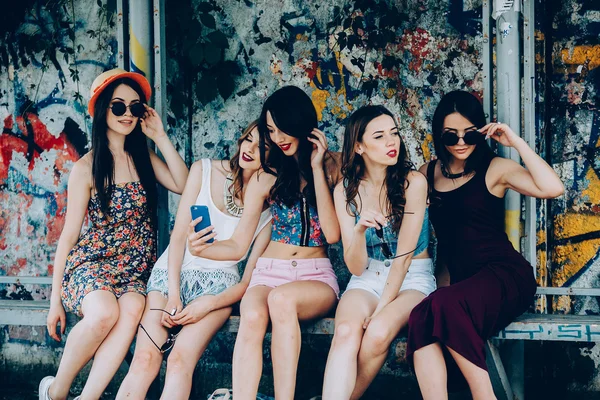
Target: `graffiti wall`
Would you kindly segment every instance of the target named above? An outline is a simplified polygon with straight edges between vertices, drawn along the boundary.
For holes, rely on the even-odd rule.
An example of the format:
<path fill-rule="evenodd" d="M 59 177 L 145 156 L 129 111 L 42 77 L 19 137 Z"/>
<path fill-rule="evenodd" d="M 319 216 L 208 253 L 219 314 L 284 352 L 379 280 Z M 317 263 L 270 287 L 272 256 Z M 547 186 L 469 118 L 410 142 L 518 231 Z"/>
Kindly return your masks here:
<path fill-rule="evenodd" d="M 317 109 L 320 128 L 326 133 L 331 149 L 338 152 L 342 144 L 343 126 L 352 111 L 366 104 L 383 104 L 394 113 L 413 162 L 417 168 L 432 157 L 433 146 L 430 134 L 430 121 L 435 107 L 443 93 L 460 88 L 481 95 L 481 1 L 362 1 L 306 2 L 283 0 L 274 8 L 270 2 L 258 1 L 233 2 L 228 1 L 205 2 L 194 0 L 190 4 L 195 14 L 167 8 L 167 47 L 170 52 L 167 70 L 171 111 L 180 117 L 174 120 L 181 141 L 189 140 L 188 162 L 204 157 L 225 158 L 233 155 L 236 139 L 246 124 L 258 117 L 263 102 L 270 93 L 283 85 L 298 85 L 310 95 Z M 338 271 L 344 286 L 347 272 L 340 261 Z M 201 33 L 189 42 L 185 34 L 193 29 Z M 336 258 L 338 248 L 333 248 L 331 255 Z"/>
<path fill-rule="evenodd" d="M 594 288 L 600 287 L 600 100 L 600 4 L 592 0 L 553 1 L 537 4 L 536 15 L 540 24 L 536 39 L 543 44 L 538 50 L 538 96 L 540 116 L 537 138 L 541 147 L 545 148 L 554 167 L 564 182 L 566 190 L 563 196 L 550 202 L 546 217 L 549 226 L 546 232 L 542 229 L 538 239 L 543 260 L 548 253 L 547 269 L 544 273 L 545 262 L 538 270 L 540 276 L 550 286 Z M 596 343 L 578 344 L 567 344 L 547 342 L 526 343 L 526 369 L 528 398 L 561 398 L 600 390 L 600 348 Z M 597 297 L 549 296 L 548 313 L 599 314 L 600 310 Z"/>
<path fill-rule="evenodd" d="M 179 40 L 180 36 L 171 34 L 171 26 L 192 25 L 198 19 L 197 26 L 208 39 L 198 38 L 189 44 L 182 44 L 183 51 L 172 55 L 179 58 L 170 62 L 167 76 L 171 86 L 183 89 L 171 97 L 171 105 L 187 101 L 194 111 L 186 126 L 192 137 L 191 156 L 194 160 L 203 157 L 226 157 L 230 155 L 240 128 L 259 115 L 263 101 L 271 92 L 284 85 L 298 85 L 309 93 L 318 111 L 321 126 L 336 151 L 341 143 L 343 123 L 353 110 L 368 103 L 384 104 L 396 114 L 414 163 L 418 165 L 431 156 L 432 145 L 428 136 L 430 118 L 441 94 L 460 87 L 480 94 L 482 88 L 480 78 L 480 1 L 339 1 L 326 3 L 283 0 L 275 8 L 262 1 L 231 2 L 216 1 L 214 6 L 206 2 L 192 1 L 191 7 L 200 12 L 189 22 L 175 10 L 167 10 L 167 42 Z M 205 102 L 206 91 L 211 91 L 213 73 L 208 66 L 195 71 L 196 77 L 184 76 L 183 65 L 194 59 L 206 64 L 214 45 L 209 36 L 215 32 L 203 18 L 209 15 L 214 26 L 227 37 L 222 58 L 236 63 L 232 87 L 225 91 L 228 96 L 224 101 L 220 75 L 215 78 L 220 95 L 210 102 Z M 181 99 L 181 92 L 191 94 L 193 99 Z"/>
<path fill-rule="evenodd" d="M 600 251 L 600 6 L 596 1 L 572 1 L 554 2 L 554 24 L 560 21 L 564 29 L 555 30 L 553 34 L 551 91 L 548 95 L 551 107 L 551 121 L 552 159 L 566 185 L 566 194 L 552 203 L 553 239 L 550 244 L 552 253 L 551 286 L 599 287 Z M 570 313 L 600 313 L 596 298 L 575 299 L 565 296 L 556 300 L 554 305 L 555 311 Z"/>
<path fill-rule="evenodd" d="M 0 44 L 0 122 L 2 126 L 0 137 L 0 275 L 46 276 L 52 274 L 52 265 L 57 242 L 64 223 L 66 208 L 66 189 L 69 173 L 74 162 L 87 152 L 91 122 L 86 113 L 90 83 L 100 72 L 116 63 L 115 55 L 117 51 L 113 12 L 107 6 L 92 0 L 73 2 L 63 1 L 45 2 L 23 1 L 1 16 L 0 36 L 5 38 Z M 2 289 L 0 297 L 19 298 L 20 293 L 27 299 L 27 290 L 13 285 Z M 36 300 L 47 297 L 46 289 L 36 287 L 32 294 Z"/>

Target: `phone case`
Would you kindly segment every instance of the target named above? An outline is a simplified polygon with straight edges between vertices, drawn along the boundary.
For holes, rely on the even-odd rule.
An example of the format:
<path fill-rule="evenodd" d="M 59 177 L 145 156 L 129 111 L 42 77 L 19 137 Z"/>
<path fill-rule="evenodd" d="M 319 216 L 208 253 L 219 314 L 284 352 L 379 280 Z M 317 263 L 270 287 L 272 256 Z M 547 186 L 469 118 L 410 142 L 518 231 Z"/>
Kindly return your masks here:
<path fill-rule="evenodd" d="M 192 205 L 191 208 L 192 221 L 202 216 L 202 220 L 194 227 L 195 233 L 211 225 L 211 221 L 209 211 L 207 206 L 199 205 Z M 211 239 L 206 242 L 211 244 L 215 239 Z"/>

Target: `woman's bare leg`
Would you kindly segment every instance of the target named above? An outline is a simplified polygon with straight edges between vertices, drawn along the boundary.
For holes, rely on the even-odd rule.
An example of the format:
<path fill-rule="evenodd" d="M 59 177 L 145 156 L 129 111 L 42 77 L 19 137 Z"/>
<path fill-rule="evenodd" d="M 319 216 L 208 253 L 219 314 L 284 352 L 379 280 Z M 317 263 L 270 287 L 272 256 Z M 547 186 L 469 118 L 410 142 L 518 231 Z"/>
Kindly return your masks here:
<path fill-rule="evenodd" d="M 83 319 L 74 326 L 68 335 L 62 358 L 55 378 L 49 389 L 49 395 L 54 400 L 63 400 L 67 398 L 71 384 L 79 372 L 94 355 L 119 318 L 119 306 L 115 295 L 108 291 L 97 290 L 87 294 L 83 300 L 82 307 Z"/>
<path fill-rule="evenodd" d="M 118 320 L 108 335 L 95 353 L 93 363 L 85 385 L 81 394 L 81 400 L 95 400 L 100 398 L 116 372 L 123 361 L 137 330 L 145 305 L 145 298 L 142 294 L 130 292 L 121 296 L 118 301 L 119 309 Z"/>
<path fill-rule="evenodd" d="M 371 316 L 377 305 L 378 300 L 376 296 L 362 289 L 353 289 L 346 292 L 342 297 L 336 311 L 335 322 L 335 331 L 328 357 L 325 372 L 322 398 L 328 400 L 349 399 L 354 388 L 357 376 L 357 359 L 364 332 L 363 325 L 366 318 Z"/>
<path fill-rule="evenodd" d="M 149 310 L 153 308 L 163 309 L 167 303 L 167 299 L 159 291 L 151 291 L 148 294 L 144 313 L 141 322 L 148 334 L 140 328 L 138 330 L 134 355 L 128 373 L 122 382 L 116 397 L 117 399 L 141 400 L 145 399 L 147 392 L 160 370 L 163 356 L 147 335 L 149 334 L 159 347 L 166 341 L 167 335 L 167 329 L 161 325 L 162 311 Z"/>
<path fill-rule="evenodd" d="M 255 286 L 248 289 L 242 299 L 240 307 L 240 324 L 234 349 L 232 370 L 233 374 L 232 381 L 235 400 L 255 400 L 262 373 L 263 361 L 263 343 L 269 321 L 269 312 L 267 303 L 268 295 L 274 289 L 264 286 Z"/>
<path fill-rule="evenodd" d="M 279 286 L 270 292 L 268 298 L 269 313 L 272 321 L 272 351 L 275 397 L 279 400 L 294 400 L 297 367 L 301 343 L 301 336 L 299 320 L 309 320 L 325 315 L 336 304 L 336 295 L 331 287 L 321 281 L 297 281 Z"/>

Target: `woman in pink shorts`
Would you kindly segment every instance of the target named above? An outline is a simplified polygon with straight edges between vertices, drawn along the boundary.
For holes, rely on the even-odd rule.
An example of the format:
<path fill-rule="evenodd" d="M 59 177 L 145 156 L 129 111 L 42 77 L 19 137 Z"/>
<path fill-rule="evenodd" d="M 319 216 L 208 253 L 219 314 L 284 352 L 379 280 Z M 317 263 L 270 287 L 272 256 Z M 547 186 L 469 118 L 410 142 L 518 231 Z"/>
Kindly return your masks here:
<path fill-rule="evenodd" d="M 245 207 L 239 224 L 230 239 L 209 244 L 202 240 L 202 236 L 211 232 L 211 226 L 195 234 L 193 227 L 198 221 L 193 221 L 189 228 L 188 245 L 192 254 L 217 260 L 236 259 L 246 253 L 257 225 L 265 200 L 269 203 L 273 218 L 271 240 L 263 255 L 257 262 L 248 288 L 241 302 L 241 319 L 233 357 L 233 389 L 236 400 L 256 399 L 262 368 L 262 346 L 269 320 L 272 324 L 272 355 L 275 397 L 281 400 L 294 398 L 297 365 L 300 351 L 301 339 L 299 321 L 322 317 L 335 306 L 339 293 L 337 279 L 327 255 L 325 244 L 339 242 L 340 231 L 331 194 L 339 173 L 337 162 L 328 150 L 325 134 L 317 129 L 317 113 L 308 95 L 297 87 L 287 86 L 278 90 L 269 97 L 263 106 L 259 126 L 261 137 L 261 160 L 265 160 L 265 149 L 270 146 L 269 156 L 261 169 L 251 179 L 244 200 Z"/>

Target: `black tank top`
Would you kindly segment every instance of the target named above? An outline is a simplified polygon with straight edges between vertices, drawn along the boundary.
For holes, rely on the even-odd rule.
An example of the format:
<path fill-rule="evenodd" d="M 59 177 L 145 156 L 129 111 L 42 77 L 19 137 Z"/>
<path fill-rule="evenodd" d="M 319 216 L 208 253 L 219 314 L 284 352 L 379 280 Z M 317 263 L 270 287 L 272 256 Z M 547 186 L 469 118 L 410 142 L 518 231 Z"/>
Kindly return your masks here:
<path fill-rule="evenodd" d="M 431 195 L 430 218 L 438 240 L 438 259 L 447 265 L 453 283 L 466 279 L 476 273 L 483 267 L 492 263 L 506 264 L 511 268 L 532 268 L 527 262 L 513 247 L 504 230 L 504 199 L 495 196 L 489 192 L 485 182 L 486 174 L 492 159 L 483 163 L 471 179 L 460 187 L 448 192 L 440 192 L 435 190 L 434 181 L 435 161 L 430 162 L 427 171 L 427 177 L 432 191 Z"/>

